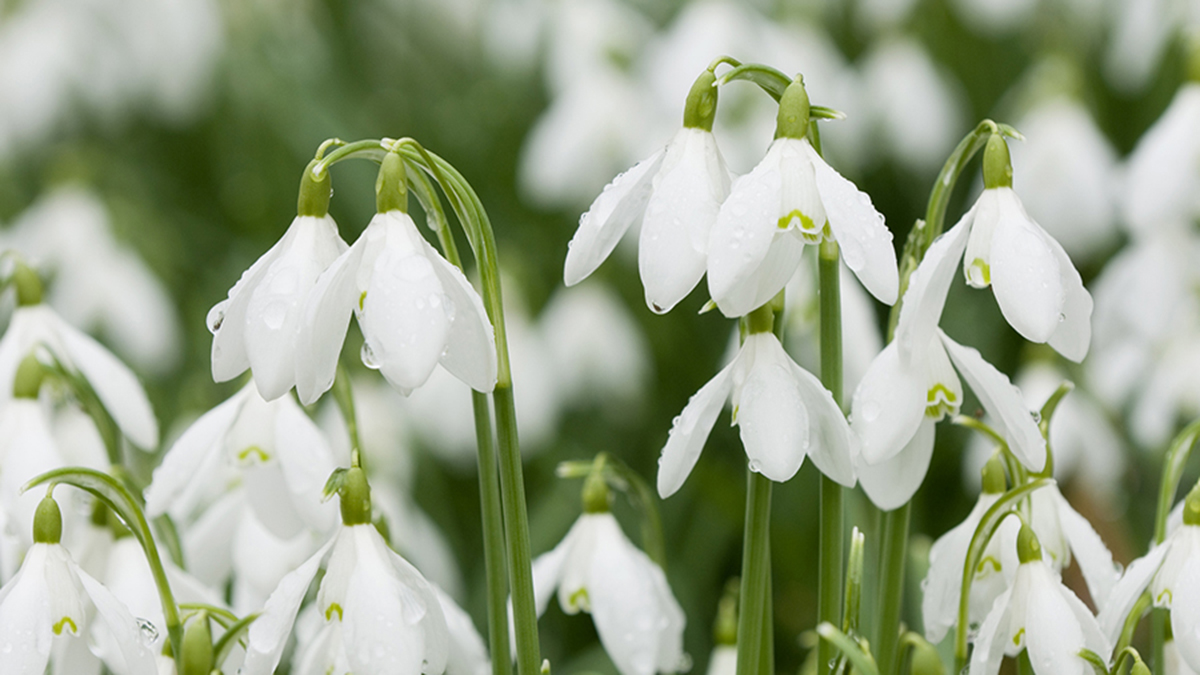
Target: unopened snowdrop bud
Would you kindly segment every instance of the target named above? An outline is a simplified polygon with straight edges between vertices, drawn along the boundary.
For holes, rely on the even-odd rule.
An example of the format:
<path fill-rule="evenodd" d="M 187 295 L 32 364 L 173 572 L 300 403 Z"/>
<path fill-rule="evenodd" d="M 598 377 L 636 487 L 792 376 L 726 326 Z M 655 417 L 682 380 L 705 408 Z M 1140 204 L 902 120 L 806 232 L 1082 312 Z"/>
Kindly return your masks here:
<path fill-rule="evenodd" d="M 810 117 L 810 99 L 804 86 L 802 77 L 798 76 L 786 89 L 780 99 L 775 138 L 783 138 L 802 139 L 807 137 Z"/>
<path fill-rule="evenodd" d="M 1007 144 L 1002 135 L 994 132 L 989 138 L 985 148 L 983 160 L 983 176 L 985 189 L 1006 188 L 1012 188 L 1012 176 L 1013 172 L 1010 154 Z"/>
<path fill-rule="evenodd" d="M 33 537 L 35 544 L 57 544 L 61 541 L 62 527 L 62 517 L 61 512 L 56 502 L 48 491 L 36 509 L 33 526 Z"/>
<path fill-rule="evenodd" d="M 407 179 L 403 158 L 396 152 L 388 152 L 385 156 L 378 174 L 376 184 L 377 213 L 384 213 L 394 210 L 407 213 L 408 209 Z"/>
<path fill-rule="evenodd" d="M 30 353 L 19 363 L 13 382 L 13 398 L 37 399 L 45 374 L 40 362 L 34 354 Z"/>
<path fill-rule="evenodd" d="M 214 667 L 214 657 L 211 630 L 209 626 L 209 618 L 207 612 L 202 612 L 192 620 L 185 630 L 183 642 L 183 666 L 181 675 L 210 675 Z"/>
<path fill-rule="evenodd" d="M 695 80 L 687 97 L 684 114 L 684 128 L 700 129 L 711 133 L 717 108 L 718 94 L 715 73 L 710 70 L 706 70 Z"/>
<path fill-rule="evenodd" d="M 330 175 L 327 169 L 318 175 L 315 170 L 320 160 L 313 159 L 307 166 L 302 175 L 298 198 L 297 210 L 298 216 L 308 216 L 320 218 L 327 215 L 332 192 Z"/>
<path fill-rule="evenodd" d="M 346 471 L 342 485 L 339 490 L 342 520 L 345 526 L 371 524 L 371 510 L 370 489 L 364 471 L 358 467 L 353 467 Z"/>
<path fill-rule="evenodd" d="M 23 307 L 39 305 L 42 301 L 43 287 L 37 273 L 31 268 L 22 262 L 17 261 L 13 274 L 12 282 L 16 289 L 18 307 Z"/>

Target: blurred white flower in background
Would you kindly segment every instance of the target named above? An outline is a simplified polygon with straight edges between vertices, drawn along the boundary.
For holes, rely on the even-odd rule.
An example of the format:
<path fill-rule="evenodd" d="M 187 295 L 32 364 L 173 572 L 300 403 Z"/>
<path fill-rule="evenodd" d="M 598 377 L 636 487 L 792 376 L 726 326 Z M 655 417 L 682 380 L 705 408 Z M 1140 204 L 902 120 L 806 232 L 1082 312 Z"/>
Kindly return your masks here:
<path fill-rule="evenodd" d="M 17 218 L 13 225 L 3 236 L 3 246 L 21 251 L 49 282 L 47 300 L 69 323 L 108 338 L 119 353 L 140 369 L 155 373 L 167 371 L 176 364 L 181 354 L 181 340 L 179 318 L 173 301 L 162 284 L 133 248 L 116 239 L 107 207 L 95 193 L 82 186 L 68 186 L 56 189 L 44 195 Z"/>
<path fill-rule="evenodd" d="M 1000 36 L 1013 31 L 1025 24 L 1036 11 L 1040 0 L 956 0 L 953 4 L 959 15 L 974 32 L 992 36 Z"/>
<path fill-rule="evenodd" d="M 1176 93 L 1169 107 L 1142 137 L 1128 159 L 1124 207 L 1126 225 L 1135 237 L 1146 237 L 1168 230 L 1190 231 L 1200 213 L 1200 127 L 1195 123 L 1200 117 L 1200 81 L 1183 85 Z"/>
<path fill-rule="evenodd" d="M 1126 93 L 1134 93 L 1144 89 L 1158 68 L 1171 40 L 1187 14 L 1187 3 L 1191 0 L 1118 0 L 1108 3 L 1109 21 L 1112 33 L 1109 38 L 1102 68 L 1109 84 Z"/>

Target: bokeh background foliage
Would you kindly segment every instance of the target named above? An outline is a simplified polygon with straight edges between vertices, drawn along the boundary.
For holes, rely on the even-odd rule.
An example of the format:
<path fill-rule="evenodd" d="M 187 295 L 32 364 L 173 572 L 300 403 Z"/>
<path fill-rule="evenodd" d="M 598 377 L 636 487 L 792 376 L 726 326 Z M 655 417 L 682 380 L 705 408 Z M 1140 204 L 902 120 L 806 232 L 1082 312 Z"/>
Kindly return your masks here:
<path fill-rule="evenodd" d="M 136 89 L 103 111 L 67 91 L 42 129 L 0 147 L 0 223 L 10 223 L 56 184 L 83 182 L 103 198 L 118 238 L 137 250 L 168 290 L 183 323 L 174 365 L 142 374 L 161 422 L 173 429 L 232 394 L 240 384 L 212 384 L 205 314 L 259 255 L 273 244 L 294 215 L 298 175 L 322 139 L 412 136 L 456 165 L 478 191 L 495 225 L 510 298 L 535 318 L 559 287 L 566 245 L 587 202 L 538 198 L 521 180 L 520 166 L 531 131 L 558 94 L 548 82 L 554 11 L 566 11 L 574 0 L 378 0 L 367 2 L 300 0 L 188 0 L 209 14 L 208 37 L 183 105 L 167 114 Z M 1011 122 L 1031 95 L 1030 73 L 1050 55 L 1068 66 L 1068 89 L 1081 99 L 1117 152 L 1124 156 L 1165 108 L 1187 73 L 1184 43 L 1170 39 L 1158 64 L 1139 87 L 1116 86 L 1100 67 L 1112 42 L 1114 2 L 1038 2 L 1016 28 L 990 32 L 964 22 L 960 3 L 938 0 L 893 3 L 797 0 L 755 3 L 745 8 L 799 42 L 816 33 L 830 42 L 851 67 L 888 36 L 904 35 L 920 44 L 959 93 L 960 128 L 946 131 L 955 138 L 983 116 Z M 616 256 L 596 273 L 621 296 L 650 346 L 651 374 L 635 402 L 579 404 L 563 412 L 550 439 L 533 448 L 525 468 L 535 554 L 554 546 L 578 514 L 578 483 L 555 479 L 556 463 L 605 451 L 619 457 L 652 481 L 671 418 L 723 362 L 732 324 L 717 313 L 697 314 L 707 297 L 697 291 L 666 317 L 647 311 L 633 258 Z M 686 649 L 703 669 L 711 644 L 711 623 L 724 582 L 739 571 L 745 483 L 744 456 L 735 431 L 720 422 L 691 478 L 679 494 L 661 505 L 667 541 L 668 578 L 687 615 Z M 776 488 L 772 534 L 778 667 L 795 673 L 804 655 L 798 636 L 816 623 L 816 473 L 807 463 L 795 480 Z M 415 499 L 440 527 L 459 561 L 466 584 L 465 605 L 483 629 L 484 595 L 478 500 L 473 470 L 441 460 L 418 440 L 405 436 L 390 450 L 415 456 Z M 915 501 L 912 577 L 919 581 L 922 546 L 963 518 L 975 496 L 963 479 L 965 432 L 942 424 L 929 478 Z M 866 139 L 859 163 L 841 169 L 871 195 L 900 243 L 923 209 L 937 166 L 916 169 L 879 149 L 878 138 Z M 1099 504 L 1084 486 L 1068 485 L 1068 493 L 1123 562 L 1139 551 L 1131 528 L 1148 522 L 1158 463 L 1126 442 L 1132 462 L 1123 477 L 1125 499 Z M 943 326 L 1010 375 L 1031 354 L 1001 318 L 991 296 L 954 288 Z M 553 606 L 541 623 L 543 649 L 557 672 L 612 671 L 589 621 L 572 619 Z M 347 162 L 334 168 L 332 213 L 350 242 L 373 214 L 374 166 Z M 664 33 L 690 9 L 687 3 L 669 0 L 627 0 L 655 34 Z M 11 39 L 12 27 L 38 0 L 0 0 L 0 40 Z M 645 52 L 618 49 L 609 54 L 612 67 L 633 77 L 652 67 Z M 974 168 L 958 190 L 948 216 L 958 218 L 977 178 Z M 848 521 L 873 532 L 861 493 L 854 494 Z M 97 25 L 99 49 L 122 50 L 122 36 Z M 615 171 L 636 159 L 616 151 L 594 160 Z M 917 581 L 908 590 L 906 620 L 919 627 Z M 617 513 L 631 535 L 637 532 L 636 513 L 619 499 Z M 1100 272 L 1106 254 L 1078 263 L 1087 282 Z M 879 24 L 876 5 L 908 5 L 895 19 Z M 103 2 L 59 3 L 85 13 L 111 11 Z M 737 116 L 738 99 L 724 94 L 718 117 Z M 345 355 L 356 370 L 359 339 L 352 328 Z M 920 129 L 929 119 L 900 119 L 898 128 Z M 782 71 L 806 71 L 807 63 L 775 63 Z M 825 144 L 836 160 L 838 136 L 831 134 Z M 593 71 L 571 73 L 586 88 Z M 632 127 L 647 123 L 634 117 L 612 122 Z M 179 56 L 167 43 L 157 58 Z M 831 87 L 809 77 L 811 88 Z M 23 95 L 11 87 L 1 97 Z"/>

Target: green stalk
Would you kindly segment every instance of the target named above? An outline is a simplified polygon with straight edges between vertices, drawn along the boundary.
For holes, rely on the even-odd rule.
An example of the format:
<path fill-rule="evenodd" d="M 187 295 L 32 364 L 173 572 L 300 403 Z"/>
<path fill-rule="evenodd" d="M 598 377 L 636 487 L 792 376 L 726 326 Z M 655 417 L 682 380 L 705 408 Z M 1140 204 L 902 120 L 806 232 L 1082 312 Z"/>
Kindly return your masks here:
<path fill-rule="evenodd" d="M 841 595 L 843 587 L 842 576 L 844 511 L 842 486 L 822 474 L 820 481 L 819 579 L 818 602 L 818 622 L 841 626 Z M 843 372 L 840 289 L 839 248 L 837 242 L 825 241 L 819 246 L 819 301 L 821 380 L 840 407 L 843 393 Z M 826 638 L 821 638 L 818 647 L 818 675 L 827 675 L 830 671 L 830 664 L 836 656 L 836 646 Z"/>
<path fill-rule="evenodd" d="M 498 674 L 511 671 L 511 664 L 507 612 L 507 592 L 504 527 L 499 474 L 488 397 L 484 393 L 472 391 L 472 399 L 478 454 L 479 482 L 487 590 L 488 626 L 492 672 Z M 440 245 L 448 261 L 461 269 L 462 263 L 440 200 L 427 176 L 420 171 L 412 170 L 407 174 L 413 185 L 413 190 L 439 240 Z"/>
<path fill-rule="evenodd" d="M 883 675 L 895 675 L 899 673 L 900 663 L 898 647 L 903 596 L 911 506 L 910 502 L 897 509 L 882 514 L 882 546 L 879 575 L 881 582 L 878 622 L 879 630 L 876 649 L 878 664 Z"/>
<path fill-rule="evenodd" d="M 1154 535 L 1156 545 L 1165 542 L 1168 517 L 1189 455 L 1200 434 L 1200 419 L 1191 423 L 1174 438 L 1166 453 L 1156 515 Z M 1165 671 L 1163 652 L 1166 630 L 1166 611 L 1154 608 L 1151 613 L 1151 658 L 1154 675 L 1163 675 Z"/>
<path fill-rule="evenodd" d="M 773 655 L 767 649 L 773 642 L 766 634 L 774 631 L 767 613 L 771 604 L 770 597 L 769 524 L 772 487 L 772 481 L 756 472 L 748 470 L 747 504 L 744 529 L 743 562 L 741 580 L 738 637 L 737 675 L 762 675 L 773 671 Z"/>

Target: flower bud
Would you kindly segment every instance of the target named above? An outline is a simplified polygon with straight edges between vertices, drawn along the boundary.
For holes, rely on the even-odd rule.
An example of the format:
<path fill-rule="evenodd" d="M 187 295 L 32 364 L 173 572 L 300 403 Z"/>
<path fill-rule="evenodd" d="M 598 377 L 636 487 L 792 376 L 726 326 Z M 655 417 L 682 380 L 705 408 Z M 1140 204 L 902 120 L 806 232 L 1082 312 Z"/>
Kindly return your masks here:
<path fill-rule="evenodd" d="M 696 128 L 711 132 L 716 112 L 718 97 L 715 74 L 710 70 L 705 70 L 694 82 L 687 96 L 685 107 L 683 124 L 685 128 Z"/>
<path fill-rule="evenodd" d="M 61 541 L 62 525 L 62 518 L 60 508 L 48 492 L 36 509 L 33 525 L 33 538 L 35 543 L 50 544 L 57 544 Z"/>

